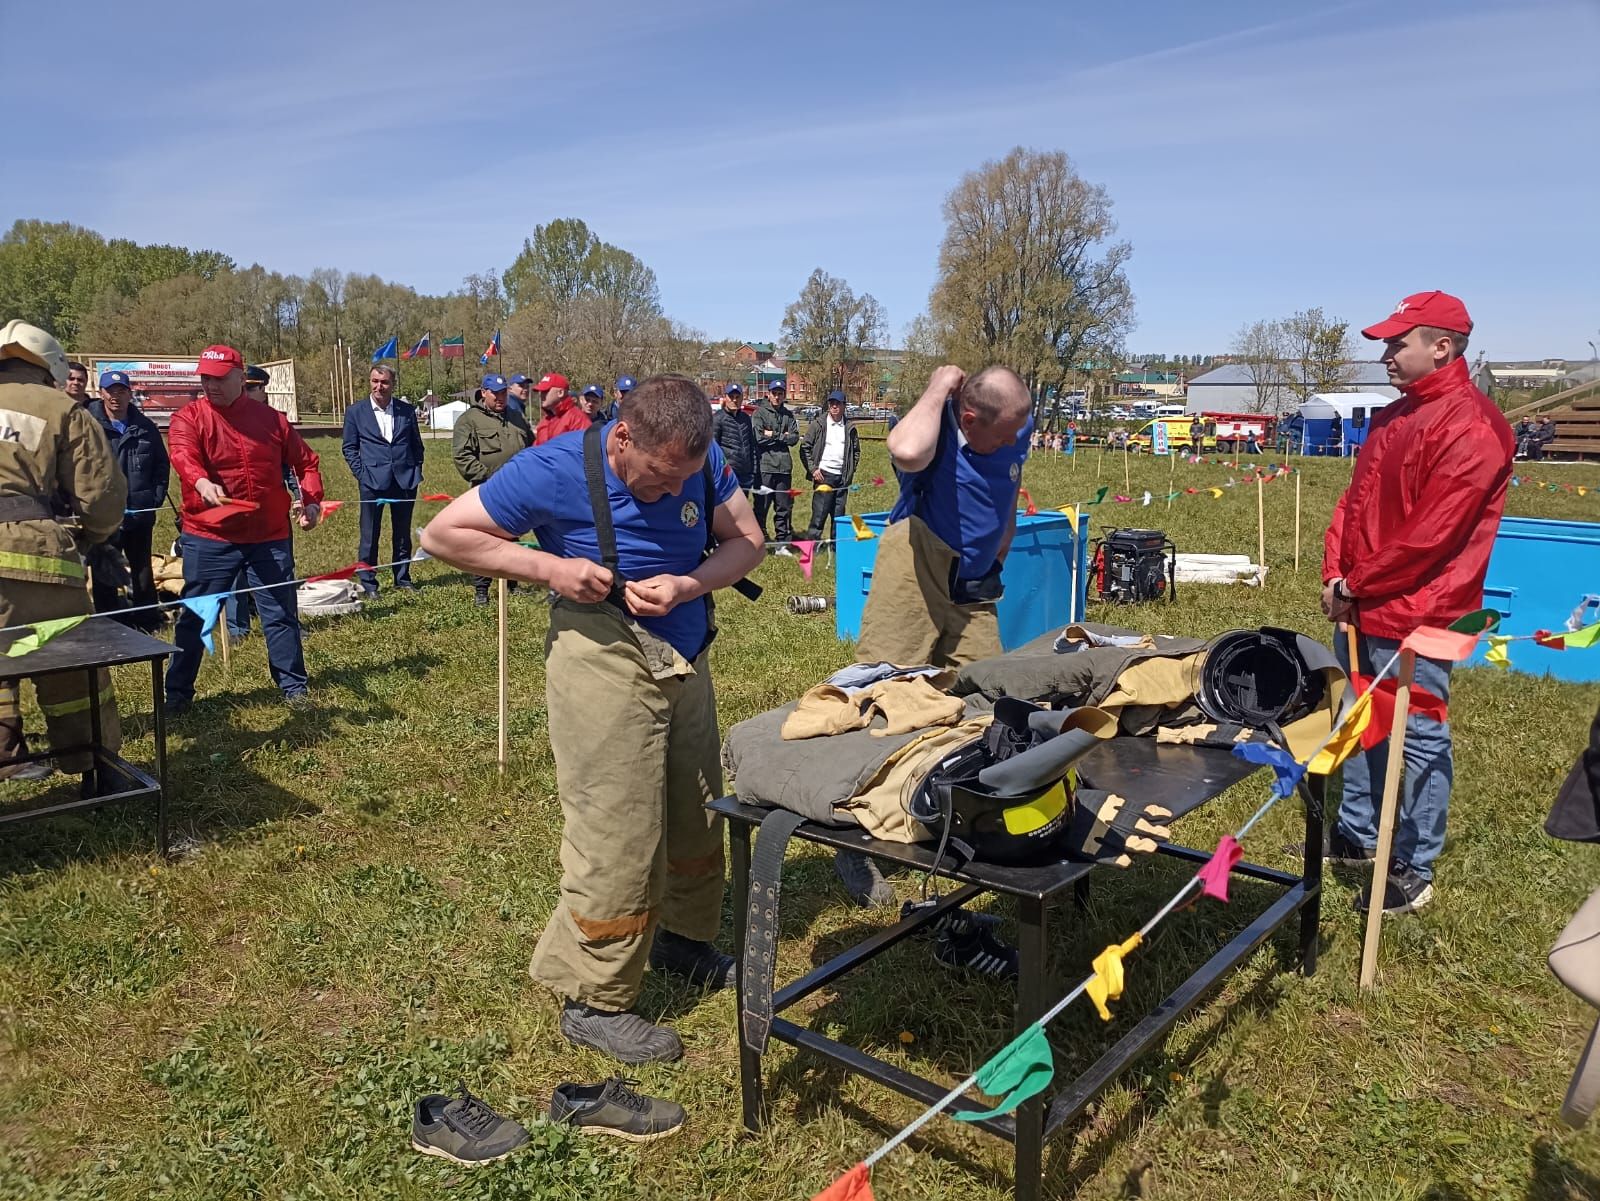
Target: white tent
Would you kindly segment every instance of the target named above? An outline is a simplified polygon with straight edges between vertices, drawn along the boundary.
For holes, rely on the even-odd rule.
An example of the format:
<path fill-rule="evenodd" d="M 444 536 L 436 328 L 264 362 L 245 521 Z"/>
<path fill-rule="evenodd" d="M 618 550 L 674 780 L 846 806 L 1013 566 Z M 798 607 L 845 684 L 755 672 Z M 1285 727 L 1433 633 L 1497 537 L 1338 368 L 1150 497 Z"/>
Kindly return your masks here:
<path fill-rule="evenodd" d="M 429 425 L 432 430 L 452 430 L 459 417 L 465 413 L 469 407 L 464 401 L 454 401 L 434 407 L 429 416 Z"/>

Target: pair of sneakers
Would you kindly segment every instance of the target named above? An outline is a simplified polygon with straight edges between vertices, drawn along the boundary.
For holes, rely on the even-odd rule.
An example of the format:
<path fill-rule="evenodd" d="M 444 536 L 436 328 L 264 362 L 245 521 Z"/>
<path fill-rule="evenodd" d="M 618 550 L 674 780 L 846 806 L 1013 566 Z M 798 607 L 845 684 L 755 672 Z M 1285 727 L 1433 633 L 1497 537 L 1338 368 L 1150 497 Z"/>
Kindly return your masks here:
<path fill-rule="evenodd" d="M 412 1146 L 416 1151 L 464 1166 L 479 1166 L 503 1160 L 530 1142 L 529 1131 L 519 1123 L 498 1113 L 460 1083 L 457 1095 L 433 1094 L 419 1098 L 413 1109 Z M 639 1081 L 614 1076 L 596 1085 L 562 1083 L 554 1089 L 549 1111 L 549 1121 L 570 1125 L 582 1133 L 598 1133 L 642 1143 L 672 1135 L 684 1125 L 687 1116 L 682 1106 L 668 1100 L 649 1097 L 636 1091 Z"/>
<path fill-rule="evenodd" d="M 1397 860 L 1391 863 L 1386 883 L 1382 912 L 1385 917 L 1400 916 L 1417 912 L 1430 903 L 1434 894 L 1431 880 L 1419 874 L 1411 865 Z M 1372 867 L 1376 860 L 1376 851 L 1351 840 L 1336 826 L 1330 836 L 1325 859 L 1329 863 L 1351 867 Z M 1354 909 L 1365 914 L 1372 904 L 1372 883 L 1368 882 L 1354 900 Z"/>

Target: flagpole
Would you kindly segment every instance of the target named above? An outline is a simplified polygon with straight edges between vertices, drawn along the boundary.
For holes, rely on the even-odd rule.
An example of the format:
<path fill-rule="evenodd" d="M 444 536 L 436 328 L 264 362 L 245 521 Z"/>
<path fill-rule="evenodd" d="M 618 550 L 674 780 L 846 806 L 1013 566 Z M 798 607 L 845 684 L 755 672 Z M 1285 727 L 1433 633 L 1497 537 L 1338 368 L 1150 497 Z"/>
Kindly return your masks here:
<path fill-rule="evenodd" d="M 497 760 L 499 774 L 503 776 L 507 769 L 508 673 L 508 642 L 507 619 L 508 585 L 506 578 L 497 579 L 497 602 L 498 646 L 497 650 L 498 672 L 498 733 Z"/>
<path fill-rule="evenodd" d="M 429 393 L 432 394 L 434 389 L 435 376 L 434 369 L 434 359 L 433 348 L 431 344 L 431 334 L 430 332 L 429 361 Z"/>

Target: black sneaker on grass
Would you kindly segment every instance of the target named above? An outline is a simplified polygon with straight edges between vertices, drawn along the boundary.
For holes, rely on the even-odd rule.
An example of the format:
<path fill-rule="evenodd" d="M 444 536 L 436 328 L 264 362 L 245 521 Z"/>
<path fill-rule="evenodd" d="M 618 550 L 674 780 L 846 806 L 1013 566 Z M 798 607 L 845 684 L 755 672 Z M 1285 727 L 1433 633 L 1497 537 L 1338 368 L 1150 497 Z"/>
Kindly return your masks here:
<path fill-rule="evenodd" d="M 553 1092 L 549 1114 L 551 1121 L 571 1125 L 582 1133 L 604 1134 L 639 1143 L 652 1141 L 675 1134 L 685 1124 L 686 1116 L 684 1108 L 672 1101 L 643 1095 L 633 1090 L 640 1084 L 637 1080 L 613 1077 L 599 1084 L 589 1085 L 562 1083 Z"/>
<path fill-rule="evenodd" d="M 981 930 L 997 937 L 1002 921 L 997 915 L 983 913 L 969 913 L 962 908 L 948 910 L 933 922 L 918 929 L 915 936 L 922 938 L 939 935 L 963 936 L 974 930 Z M 930 908 L 938 903 L 937 897 L 920 901 L 905 901 L 901 907 L 902 920 L 913 916 L 917 911 Z"/>
<path fill-rule="evenodd" d="M 461 1082 L 459 1096 L 427 1095 L 415 1102 L 411 1146 L 423 1154 L 440 1157 L 465 1166 L 476 1166 L 506 1158 L 529 1141 L 528 1131 L 517 1122 L 499 1115 L 480 1099 L 470 1094 Z"/>
<path fill-rule="evenodd" d="M 732 957 L 721 952 L 711 943 L 687 938 L 658 927 L 648 956 L 651 969 L 679 977 L 696 986 L 716 990 L 732 987 L 735 981 L 736 963 Z"/>
<path fill-rule="evenodd" d="M 1332 864 L 1347 866 L 1371 866 L 1377 857 L 1375 849 L 1362 846 L 1345 836 L 1336 826 L 1329 838 L 1325 861 Z"/>
<path fill-rule="evenodd" d="M 1000 980 L 1015 980 L 1019 971 L 1019 953 L 1016 948 L 1003 942 L 988 929 L 977 925 L 971 925 L 959 932 L 947 931 L 939 935 L 934 944 L 933 951 L 935 959 L 948 966 L 965 969 Z"/>
<path fill-rule="evenodd" d="M 841 849 L 835 853 L 835 870 L 850 896 L 860 906 L 866 908 L 880 908 L 892 906 L 896 899 L 892 886 L 887 882 L 875 861 L 861 852 Z"/>
<path fill-rule="evenodd" d="M 1411 866 L 1397 863 L 1391 867 L 1387 880 L 1382 912 L 1384 916 L 1401 916 L 1419 911 L 1432 901 L 1434 893 L 1431 882 L 1423 878 Z M 1372 886 L 1369 882 L 1355 899 L 1354 906 L 1358 912 L 1366 913 L 1370 907 Z"/>
<path fill-rule="evenodd" d="M 603 1011 L 569 1000 L 563 1007 L 559 1022 L 561 1033 L 573 1044 L 600 1051 L 625 1064 L 674 1061 L 682 1057 L 684 1049 L 679 1036 L 670 1029 L 653 1025 L 635 1013 Z"/>

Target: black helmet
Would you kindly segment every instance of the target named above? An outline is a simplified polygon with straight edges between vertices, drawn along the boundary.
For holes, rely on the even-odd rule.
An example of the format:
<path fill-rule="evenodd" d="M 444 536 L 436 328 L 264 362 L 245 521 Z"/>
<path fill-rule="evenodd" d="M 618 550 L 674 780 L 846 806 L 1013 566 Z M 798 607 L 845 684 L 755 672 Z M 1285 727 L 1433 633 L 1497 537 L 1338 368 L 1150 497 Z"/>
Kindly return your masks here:
<path fill-rule="evenodd" d="M 1196 700 L 1201 710 L 1214 722 L 1260 728 L 1292 722 L 1311 713 L 1325 699 L 1326 679 L 1318 668 L 1319 658 L 1301 644 L 1313 641 L 1288 630 L 1266 627 L 1256 630 L 1228 630 L 1210 643 L 1201 666 Z M 1312 643 L 1326 658 L 1326 647 Z"/>

